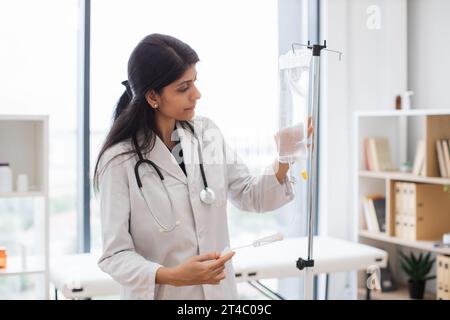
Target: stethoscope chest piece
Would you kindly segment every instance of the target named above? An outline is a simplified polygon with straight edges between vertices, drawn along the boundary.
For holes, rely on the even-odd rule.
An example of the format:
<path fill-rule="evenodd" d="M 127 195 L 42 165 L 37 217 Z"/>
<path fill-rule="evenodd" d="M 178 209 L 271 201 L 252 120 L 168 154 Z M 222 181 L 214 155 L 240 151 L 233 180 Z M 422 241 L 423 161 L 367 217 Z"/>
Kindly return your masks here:
<path fill-rule="evenodd" d="M 166 186 L 164 176 L 155 163 L 148 159 L 145 159 L 140 151 L 136 136 L 133 136 L 132 138 L 135 150 L 139 158 L 134 168 L 137 185 L 138 185 L 141 195 L 145 202 L 150 212 L 158 226 L 161 233 L 173 231 L 176 227 L 180 225 L 180 221 L 176 219 L 176 215 L 174 211 L 172 200 Z M 145 163 L 153 167 L 158 175 L 169 200 L 173 217 L 174 219 L 174 224 L 170 225 L 163 224 L 160 220 L 152 211 L 149 202 L 148 202 L 142 189 L 143 186 L 139 174 L 139 166 L 144 163 Z M 210 205 L 216 200 L 216 196 L 214 191 L 210 188 L 209 189 L 203 166 L 203 162 L 201 146 L 200 142 L 197 136 L 194 131 L 194 128 L 190 126 L 195 139 L 198 141 L 198 150 L 200 163 L 199 164 L 203 182 L 204 188 L 200 193 L 200 198 L 203 203 Z"/>
<path fill-rule="evenodd" d="M 215 202 L 216 197 L 215 193 L 211 188 L 207 187 L 200 192 L 200 198 L 202 202 L 209 205 Z"/>

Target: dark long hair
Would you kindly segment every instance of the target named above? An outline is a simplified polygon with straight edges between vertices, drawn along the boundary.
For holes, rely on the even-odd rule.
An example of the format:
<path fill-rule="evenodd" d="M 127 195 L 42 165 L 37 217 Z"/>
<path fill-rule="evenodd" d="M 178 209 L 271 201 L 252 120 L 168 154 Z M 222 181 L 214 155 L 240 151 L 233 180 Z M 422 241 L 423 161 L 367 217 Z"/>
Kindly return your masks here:
<path fill-rule="evenodd" d="M 98 156 L 94 172 L 94 190 L 98 190 L 99 176 L 98 167 L 100 159 L 106 150 L 123 141 L 130 141 L 133 136 L 138 134 L 143 136 L 139 149 L 145 153 L 151 151 L 155 142 L 155 111 L 148 103 L 145 96 L 148 91 L 153 90 L 160 95 L 164 87 L 179 79 L 189 67 L 199 61 L 198 55 L 189 45 L 171 36 L 160 34 L 150 34 L 140 41 L 132 52 L 128 62 L 128 80 L 122 83 L 127 87 L 119 100 L 114 111 L 112 126 L 102 146 Z M 115 155 L 110 161 L 118 156 L 126 154 L 135 154 L 134 149 Z"/>

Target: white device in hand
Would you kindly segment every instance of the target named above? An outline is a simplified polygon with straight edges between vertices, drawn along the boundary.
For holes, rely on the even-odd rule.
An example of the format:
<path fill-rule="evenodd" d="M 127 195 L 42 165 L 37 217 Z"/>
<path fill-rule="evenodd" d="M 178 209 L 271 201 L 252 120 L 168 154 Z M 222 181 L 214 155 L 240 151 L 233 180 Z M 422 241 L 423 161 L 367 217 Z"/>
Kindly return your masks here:
<path fill-rule="evenodd" d="M 257 247 L 269 244 L 274 242 L 283 240 L 284 238 L 283 234 L 279 232 L 278 233 L 255 240 L 250 244 L 245 245 L 241 246 L 235 247 L 231 249 L 228 246 L 224 248 L 224 249 L 221 253 L 221 257 L 229 252 L 237 250 L 235 249 L 240 249 L 246 247 L 251 247 L 249 246 Z"/>

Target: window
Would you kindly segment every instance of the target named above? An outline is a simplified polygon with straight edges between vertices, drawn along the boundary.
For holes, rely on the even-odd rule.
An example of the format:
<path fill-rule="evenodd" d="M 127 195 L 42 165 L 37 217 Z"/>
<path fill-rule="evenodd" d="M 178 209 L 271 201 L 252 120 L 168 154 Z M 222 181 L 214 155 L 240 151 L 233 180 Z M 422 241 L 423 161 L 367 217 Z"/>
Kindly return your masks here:
<path fill-rule="evenodd" d="M 278 54 L 277 1 L 200 1 L 190 2 L 173 0 L 156 2 L 140 1 L 97 1 L 92 3 L 91 67 L 92 71 L 91 136 L 92 151 L 91 172 L 94 168 L 100 146 L 110 126 L 115 104 L 124 90 L 121 81 L 127 79 L 126 66 L 131 51 L 144 36 L 151 33 L 160 33 L 172 35 L 189 44 L 199 55 L 201 61 L 197 66 L 199 88 L 203 94 L 197 105 L 198 114 L 209 117 L 219 125 L 229 144 L 235 147 L 254 173 L 259 171 L 263 165 L 269 165 L 275 158 L 273 135 L 277 126 L 277 64 Z M 276 224 L 274 215 L 269 214 L 264 216 L 241 214 L 230 205 L 231 237 L 237 241 L 244 241 L 269 231 L 266 226 Z M 92 249 L 101 249 L 98 201 L 92 201 Z M 256 9 L 259 15 L 253 14 Z"/>
<path fill-rule="evenodd" d="M 76 144 L 76 108 L 77 34 L 78 2 L 74 0 L 63 1 L 53 0 L 34 1 L 30 0 L 2 2 L 0 12 L 0 37 L 2 41 L 2 50 L 0 50 L 0 114 L 49 114 L 50 137 L 49 176 L 50 210 L 50 254 L 70 253 L 76 250 Z M 9 199 L 2 207 L 1 226 L 11 226 L 9 239 L 1 239 L 8 242 L 11 248 L 17 248 L 24 237 L 33 232 L 32 223 L 26 219 L 18 224 L 16 212 L 26 216 L 32 215 L 32 199 Z M 5 284 L 0 283 L 0 288 L 8 288 L 0 293 L 0 300 L 4 293 L 8 299 L 16 296 L 14 292 L 33 287 L 33 276 L 0 278 Z M 16 228 L 18 232 L 22 232 L 20 237 L 11 228 Z M 21 248 L 29 253 L 31 248 Z"/>
<path fill-rule="evenodd" d="M 111 124 L 114 107 L 124 88 L 120 83 L 127 78 L 126 68 L 129 56 L 132 50 L 143 37 L 151 33 L 160 33 L 172 35 L 189 44 L 199 55 L 197 84 L 203 95 L 197 105 L 197 114 L 209 117 L 218 124 L 229 144 L 236 149 L 246 162 L 253 173 L 257 173 L 275 160 L 276 152 L 273 137 L 278 125 L 278 14 L 277 1 L 192 1 L 171 0 L 154 2 L 142 1 L 96 1 L 92 3 L 91 24 L 91 149 L 91 173 L 93 171 L 100 147 Z M 277 231 L 281 218 L 272 213 L 261 215 L 241 212 L 229 204 L 230 235 L 233 243 L 240 244 Z M 92 247 L 94 251 L 101 250 L 101 242 L 99 214 L 99 201 L 91 201 L 91 221 Z"/>

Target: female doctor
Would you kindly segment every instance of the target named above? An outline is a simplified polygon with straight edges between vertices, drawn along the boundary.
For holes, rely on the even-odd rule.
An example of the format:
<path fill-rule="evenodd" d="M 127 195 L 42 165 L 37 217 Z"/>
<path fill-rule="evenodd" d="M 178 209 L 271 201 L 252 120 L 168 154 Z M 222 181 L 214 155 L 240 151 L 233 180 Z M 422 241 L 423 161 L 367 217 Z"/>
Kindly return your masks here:
<path fill-rule="evenodd" d="M 247 167 L 226 144 L 217 126 L 207 118 L 194 116 L 196 101 L 202 97 L 195 84 L 198 56 L 188 45 L 173 37 L 159 34 L 151 34 L 143 39 L 132 52 L 128 62 L 128 80 L 124 81 L 125 90 L 115 109 L 113 123 L 99 154 L 94 173 L 94 185 L 100 196 L 103 252 L 98 262 L 100 268 L 121 285 L 121 299 L 234 299 L 238 298 L 232 262 L 234 251 L 220 256 L 219 252 L 230 244 L 227 222 L 227 198 L 241 210 L 261 212 L 277 209 L 294 198 L 291 184 L 286 176 L 289 164 L 274 162 L 261 176 L 251 176 Z M 289 143 L 284 143 L 285 152 L 295 151 L 301 138 L 292 134 L 292 128 L 286 128 L 275 135 L 277 142 L 289 134 Z"/>

